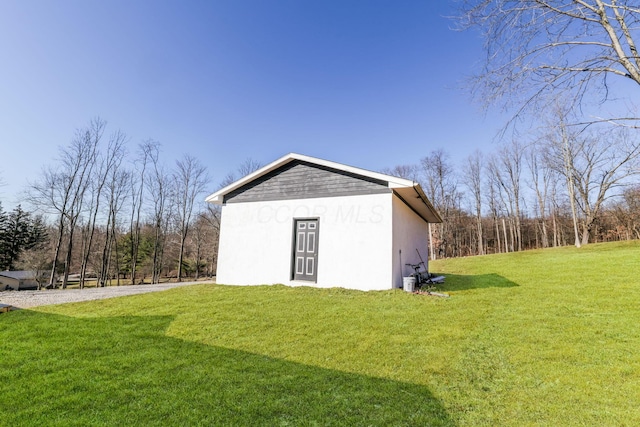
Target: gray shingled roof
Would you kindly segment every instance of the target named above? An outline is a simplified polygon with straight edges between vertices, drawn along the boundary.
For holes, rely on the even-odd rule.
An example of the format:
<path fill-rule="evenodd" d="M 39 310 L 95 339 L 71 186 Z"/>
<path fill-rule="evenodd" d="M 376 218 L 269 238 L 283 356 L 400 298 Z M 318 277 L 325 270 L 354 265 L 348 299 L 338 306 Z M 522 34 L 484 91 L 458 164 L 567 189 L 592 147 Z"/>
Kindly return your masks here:
<path fill-rule="evenodd" d="M 37 272 L 35 271 L 0 271 L 0 276 L 11 278 L 18 280 L 22 280 L 33 279 L 37 276 Z"/>

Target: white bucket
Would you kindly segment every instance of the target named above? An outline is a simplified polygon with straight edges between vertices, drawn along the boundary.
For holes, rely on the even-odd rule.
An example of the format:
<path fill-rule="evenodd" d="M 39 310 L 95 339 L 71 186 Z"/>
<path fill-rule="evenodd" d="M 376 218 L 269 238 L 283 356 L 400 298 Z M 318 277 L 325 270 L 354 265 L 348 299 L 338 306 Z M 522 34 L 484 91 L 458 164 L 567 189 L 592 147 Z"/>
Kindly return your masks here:
<path fill-rule="evenodd" d="M 403 290 L 407 292 L 413 292 L 414 290 L 416 280 L 414 276 L 411 276 L 407 277 L 403 277 Z"/>

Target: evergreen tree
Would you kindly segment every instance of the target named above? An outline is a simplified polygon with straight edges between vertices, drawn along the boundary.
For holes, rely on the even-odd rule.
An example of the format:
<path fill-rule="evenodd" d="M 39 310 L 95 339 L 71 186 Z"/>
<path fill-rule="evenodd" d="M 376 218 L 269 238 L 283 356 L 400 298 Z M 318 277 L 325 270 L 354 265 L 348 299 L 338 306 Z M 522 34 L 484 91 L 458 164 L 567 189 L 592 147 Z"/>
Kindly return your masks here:
<path fill-rule="evenodd" d="M 12 270 L 21 253 L 32 248 L 46 240 L 46 232 L 44 224 L 41 218 L 37 217 L 33 218 L 29 212 L 25 212 L 19 204 L 15 209 L 8 214 L 4 212 L 0 205 L 0 270 Z"/>
<path fill-rule="evenodd" d="M 7 230 L 8 222 L 8 217 L 5 211 L 3 209 L 0 201 L 0 271 L 7 269 L 6 265 L 8 264 L 8 256 L 7 258 L 8 251 L 6 239 Z"/>

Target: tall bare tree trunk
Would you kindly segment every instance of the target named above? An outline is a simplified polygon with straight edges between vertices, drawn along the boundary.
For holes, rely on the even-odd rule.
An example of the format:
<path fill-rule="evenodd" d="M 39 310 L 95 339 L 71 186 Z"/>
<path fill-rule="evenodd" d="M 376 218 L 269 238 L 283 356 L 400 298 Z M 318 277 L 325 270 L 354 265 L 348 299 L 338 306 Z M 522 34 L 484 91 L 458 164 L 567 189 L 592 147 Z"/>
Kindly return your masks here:
<path fill-rule="evenodd" d="M 181 160 L 176 162 L 176 172 L 174 176 L 176 211 L 176 217 L 178 221 L 180 234 L 180 246 L 178 264 L 178 282 L 182 281 L 185 244 L 189 230 L 195 202 L 196 198 L 203 193 L 209 180 L 205 167 L 200 164 L 196 159 L 190 156 L 186 156 Z"/>
<path fill-rule="evenodd" d="M 429 237 L 428 235 L 429 243 L 429 250 L 431 258 L 431 260 L 436 260 L 436 256 L 433 245 L 433 243 L 432 224 L 428 222 L 428 231 Z"/>
<path fill-rule="evenodd" d="M 506 226 L 505 219 L 503 216 L 502 221 L 502 223 L 504 236 L 504 240 L 505 252 L 507 253 L 509 252 L 509 248 L 507 236 L 507 231 Z"/>
<path fill-rule="evenodd" d="M 141 163 L 141 168 L 139 171 L 139 186 L 136 194 L 132 187 L 132 198 L 133 202 L 132 207 L 130 227 L 131 239 L 130 253 L 131 259 L 131 284 L 135 284 L 135 280 L 137 268 L 137 262 L 139 251 L 141 232 L 140 219 L 144 197 L 144 188 L 145 190 L 147 164 L 153 151 L 156 150 L 159 144 L 152 140 L 148 140 L 139 145 L 139 157 L 138 159 Z"/>
<path fill-rule="evenodd" d="M 64 218 L 61 214 L 59 221 L 58 228 L 58 234 L 56 240 L 54 252 L 54 256 L 52 262 L 52 266 L 50 274 L 49 285 L 54 287 L 57 286 L 57 281 L 56 272 L 59 261 L 59 257 L 63 238 L 64 226 Z"/>
<path fill-rule="evenodd" d="M 65 265 L 62 283 L 61 286 L 62 289 L 66 289 L 68 282 L 70 267 L 71 267 L 73 246 L 73 242 L 75 226 L 75 220 L 71 220 L 73 221 L 69 225 L 69 231 L 67 251 L 65 259 Z"/>
<path fill-rule="evenodd" d="M 569 139 L 564 122 L 560 122 L 560 130 L 562 139 L 565 174 L 572 215 L 573 225 L 575 240 L 574 244 L 577 248 L 581 248 L 581 244 L 578 231 L 578 223 L 576 207 L 576 200 L 574 180 L 573 155 L 572 155 L 569 144 Z"/>
<path fill-rule="evenodd" d="M 498 219 L 495 215 L 494 218 L 494 225 L 496 237 L 497 249 L 497 253 L 500 253 L 501 251 L 500 233 L 500 229 Z"/>

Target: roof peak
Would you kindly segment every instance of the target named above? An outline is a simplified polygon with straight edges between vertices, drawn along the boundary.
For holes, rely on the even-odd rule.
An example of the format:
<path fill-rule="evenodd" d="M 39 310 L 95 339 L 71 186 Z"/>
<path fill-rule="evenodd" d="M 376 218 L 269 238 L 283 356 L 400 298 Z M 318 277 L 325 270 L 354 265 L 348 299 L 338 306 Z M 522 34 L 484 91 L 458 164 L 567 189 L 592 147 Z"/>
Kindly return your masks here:
<path fill-rule="evenodd" d="M 413 187 L 418 184 L 411 180 L 406 179 L 344 164 L 302 154 L 291 152 L 249 174 L 237 180 L 207 197 L 205 201 L 213 203 L 221 203 L 224 195 L 294 160 L 298 160 L 347 172 L 378 180 L 387 182 L 389 188 L 400 188 Z"/>
<path fill-rule="evenodd" d="M 408 202 L 411 205 L 417 204 L 421 206 L 418 210 L 425 210 L 420 216 L 431 222 L 441 222 L 441 218 L 429 201 L 418 183 L 414 181 L 394 176 L 368 170 L 302 154 L 292 152 L 283 156 L 261 168 L 243 177 L 208 196 L 205 200 L 210 203 L 219 204 L 223 204 L 226 195 L 243 186 L 271 172 L 276 170 L 293 161 L 301 161 L 315 165 L 321 166 L 383 182 L 388 188 L 397 193 L 409 191 L 413 195 Z"/>

